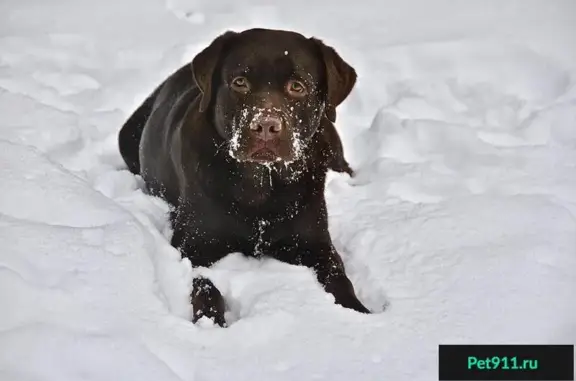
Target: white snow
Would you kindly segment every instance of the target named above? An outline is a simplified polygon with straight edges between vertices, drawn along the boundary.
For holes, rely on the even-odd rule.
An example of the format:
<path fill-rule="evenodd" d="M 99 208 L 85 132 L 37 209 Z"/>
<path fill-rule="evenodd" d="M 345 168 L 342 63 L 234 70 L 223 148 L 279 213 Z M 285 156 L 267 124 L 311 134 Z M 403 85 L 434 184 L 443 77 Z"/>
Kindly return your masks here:
<path fill-rule="evenodd" d="M 82 1 L 3 0 L 0 4 L 0 368 L 2 381 L 153 380 L 437 380 L 437 345 L 443 343 L 576 343 L 576 150 L 576 3 L 572 1 L 502 0 L 448 1 L 382 0 L 361 4 L 329 1 L 251 2 L 166 0 Z M 124 120 L 161 80 L 227 28 L 238 30 L 256 26 L 293 29 L 331 43 L 359 72 L 358 86 L 339 111 L 338 126 L 356 178 L 331 173 L 327 190 L 332 235 L 361 299 L 376 313 L 367 317 L 339 307 L 319 286 L 310 270 L 269 260 L 259 261 L 232 254 L 210 269 L 193 269 L 170 245 L 166 203 L 143 194 L 141 180 L 124 170 L 115 137 Z M 229 302 L 229 328 L 190 324 L 189 294 L 193 275 L 199 271 L 210 276 Z"/>

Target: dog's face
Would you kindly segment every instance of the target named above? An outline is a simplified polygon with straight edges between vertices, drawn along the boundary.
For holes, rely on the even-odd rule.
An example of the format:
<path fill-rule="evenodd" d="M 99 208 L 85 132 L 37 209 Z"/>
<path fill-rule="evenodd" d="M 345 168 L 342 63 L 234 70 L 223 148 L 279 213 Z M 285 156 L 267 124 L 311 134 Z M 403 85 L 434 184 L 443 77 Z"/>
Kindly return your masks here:
<path fill-rule="evenodd" d="M 303 147 L 317 129 L 325 106 L 325 90 L 323 84 L 323 63 L 318 59 L 314 44 L 296 34 L 271 32 L 249 34 L 237 37 L 237 42 L 223 59 L 219 74 L 219 82 L 215 98 L 215 116 L 216 126 L 223 137 L 231 140 L 229 153 L 238 160 L 262 162 L 273 161 L 295 161 L 300 155 Z"/>
<path fill-rule="evenodd" d="M 347 97 L 357 79 L 354 70 L 339 57 L 334 50 L 315 39 L 308 39 L 297 33 L 273 30 L 254 29 L 239 33 L 228 32 L 218 38 L 193 60 L 194 75 L 203 96 L 200 107 L 202 111 L 210 112 L 219 135 L 228 143 L 230 155 L 240 161 L 251 161 L 259 163 L 282 162 L 288 163 L 298 160 L 320 124 L 321 118 L 327 116 L 333 120 L 335 107 Z"/>

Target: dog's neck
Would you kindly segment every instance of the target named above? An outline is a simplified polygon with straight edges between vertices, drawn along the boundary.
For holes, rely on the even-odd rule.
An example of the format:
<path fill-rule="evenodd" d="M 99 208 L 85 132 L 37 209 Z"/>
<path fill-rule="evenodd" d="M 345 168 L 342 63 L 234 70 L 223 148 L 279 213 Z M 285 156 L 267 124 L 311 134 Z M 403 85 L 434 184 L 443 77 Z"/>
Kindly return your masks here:
<path fill-rule="evenodd" d="M 225 159 L 230 163 L 231 170 L 234 175 L 237 188 L 234 192 L 239 200 L 243 200 L 251 205 L 258 205 L 264 203 L 268 198 L 272 197 L 276 190 L 283 189 L 291 184 L 299 182 L 308 170 L 308 163 L 304 157 L 290 164 L 278 163 L 262 164 L 250 162 L 240 162 L 233 158 L 229 157 Z"/>
<path fill-rule="evenodd" d="M 237 187 L 233 190 L 233 194 L 237 200 L 244 204 L 257 206 L 267 201 L 271 196 L 275 187 L 278 183 L 278 175 L 274 173 L 275 169 L 272 165 L 266 166 L 253 163 L 240 163 L 236 163 L 238 168 L 237 177 Z"/>

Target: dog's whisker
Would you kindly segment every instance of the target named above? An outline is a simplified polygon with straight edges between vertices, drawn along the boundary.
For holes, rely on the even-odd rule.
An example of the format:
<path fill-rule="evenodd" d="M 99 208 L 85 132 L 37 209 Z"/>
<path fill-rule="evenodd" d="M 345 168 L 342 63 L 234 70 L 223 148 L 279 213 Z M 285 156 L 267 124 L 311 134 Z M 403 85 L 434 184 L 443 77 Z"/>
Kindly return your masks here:
<path fill-rule="evenodd" d="M 215 154 L 214 156 L 218 155 L 222 149 L 229 145 L 229 142 L 227 141 L 225 141 L 218 145 L 217 145 Z"/>

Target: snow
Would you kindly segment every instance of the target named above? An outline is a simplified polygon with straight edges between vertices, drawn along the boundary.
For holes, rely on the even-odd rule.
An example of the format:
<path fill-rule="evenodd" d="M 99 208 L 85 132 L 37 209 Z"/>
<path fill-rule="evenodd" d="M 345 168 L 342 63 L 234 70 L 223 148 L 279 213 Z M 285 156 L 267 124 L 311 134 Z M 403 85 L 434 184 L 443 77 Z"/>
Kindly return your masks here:
<path fill-rule="evenodd" d="M 438 343 L 576 343 L 576 48 L 572 41 L 576 31 L 576 3 L 569 1 L 501 0 L 451 1 L 389 0 L 367 3 L 293 1 L 271 6 L 262 0 L 205 2 L 177 0 L 75 1 L 5 0 L 0 3 L 0 337 L 0 379 L 9 381 L 124 380 L 436 380 Z M 116 144 L 116 133 L 127 116 L 165 76 L 190 59 L 221 31 L 256 26 L 292 29 L 321 38 L 333 46 L 359 71 L 359 84 L 339 112 L 338 123 L 348 158 L 358 175 L 354 178 L 331 173 L 327 190 L 331 232 L 361 300 L 376 313 L 366 316 L 341 308 L 320 288 L 310 270 L 269 260 L 259 261 L 232 254 L 210 269 L 193 269 L 170 245 L 166 203 L 143 194 L 141 180 L 124 169 Z M 199 272 L 211 277 L 229 303 L 228 328 L 222 329 L 205 322 L 191 325 L 188 299 L 192 277 Z"/>

